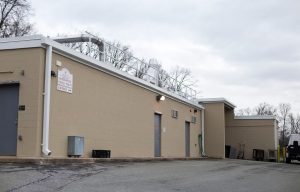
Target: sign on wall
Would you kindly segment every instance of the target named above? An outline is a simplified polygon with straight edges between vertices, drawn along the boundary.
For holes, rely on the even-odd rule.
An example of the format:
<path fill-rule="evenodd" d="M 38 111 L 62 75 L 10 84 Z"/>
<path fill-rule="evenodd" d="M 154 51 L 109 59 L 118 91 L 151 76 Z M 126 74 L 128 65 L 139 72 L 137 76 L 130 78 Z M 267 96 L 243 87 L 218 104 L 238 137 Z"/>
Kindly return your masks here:
<path fill-rule="evenodd" d="M 72 93 L 73 85 L 73 76 L 69 71 L 68 69 L 64 68 L 60 69 L 62 70 L 58 70 L 58 76 L 57 81 L 58 79 L 57 86 L 57 90 L 69 93 Z"/>

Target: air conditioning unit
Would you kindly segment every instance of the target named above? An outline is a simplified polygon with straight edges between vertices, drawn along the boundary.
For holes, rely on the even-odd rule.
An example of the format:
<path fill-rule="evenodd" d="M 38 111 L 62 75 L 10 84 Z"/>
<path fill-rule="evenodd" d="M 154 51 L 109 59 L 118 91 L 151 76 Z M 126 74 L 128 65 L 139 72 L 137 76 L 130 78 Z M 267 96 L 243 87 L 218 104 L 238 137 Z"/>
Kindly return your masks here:
<path fill-rule="evenodd" d="M 78 136 L 68 136 L 68 157 L 79 157 L 83 155 L 84 149 L 84 137 Z"/>

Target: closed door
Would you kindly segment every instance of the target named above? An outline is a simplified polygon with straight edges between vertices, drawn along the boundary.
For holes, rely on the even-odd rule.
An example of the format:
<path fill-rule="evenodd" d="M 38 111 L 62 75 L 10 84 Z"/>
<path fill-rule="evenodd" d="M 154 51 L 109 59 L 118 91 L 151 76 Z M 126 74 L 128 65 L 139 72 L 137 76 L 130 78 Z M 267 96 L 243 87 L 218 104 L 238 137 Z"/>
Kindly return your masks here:
<path fill-rule="evenodd" d="M 189 157 L 190 155 L 190 122 L 185 122 L 185 153 L 186 157 Z"/>
<path fill-rule="evenodd" d="M 0 155 L 16 155 L 17 143 L 18 110 L 19 90 L 19 85 L 17 84 L 9 84 L 7 85 L 0 85 Z"/>
<path fill-rule="evenodd" d="M 159 114 L 155 114 L 154 117 L 154 156 L 156 157 L 160 157 L 161 155 L 161 115 Z"/>

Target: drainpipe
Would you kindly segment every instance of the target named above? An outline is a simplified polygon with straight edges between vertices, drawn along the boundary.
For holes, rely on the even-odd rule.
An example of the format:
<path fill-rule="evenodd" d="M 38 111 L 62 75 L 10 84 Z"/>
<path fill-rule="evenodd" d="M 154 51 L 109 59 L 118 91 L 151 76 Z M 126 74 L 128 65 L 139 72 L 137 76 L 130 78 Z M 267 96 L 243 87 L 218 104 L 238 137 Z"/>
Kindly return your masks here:
<path fill-rule="evenodd" d="M 201 129 L 202 141 L 202 156 L 206 156 L 205 153 L 205 139 L 204 124 L 204 109 L 202 109 L 201 114 L 201 119 L 202 119 L 201 124 L 201 128 L 202 130 Z"/>
<path fill-rule="evenodd" d="M 46 56 L 45 71 L 44 90 L 44 94 L 43 92 L 44 98 L 44 102 L 43 121 L 43 133 L 42 150 L 43 154 L 47 156 L 51 155 L 51 151 L 49 149 L 49 126 L 50 118 L 49 120 L 50 114 L 50 103 L 51 83 L 51 74 L 52 54 L 52 46 L 48 45 L 46 49 Z"/>

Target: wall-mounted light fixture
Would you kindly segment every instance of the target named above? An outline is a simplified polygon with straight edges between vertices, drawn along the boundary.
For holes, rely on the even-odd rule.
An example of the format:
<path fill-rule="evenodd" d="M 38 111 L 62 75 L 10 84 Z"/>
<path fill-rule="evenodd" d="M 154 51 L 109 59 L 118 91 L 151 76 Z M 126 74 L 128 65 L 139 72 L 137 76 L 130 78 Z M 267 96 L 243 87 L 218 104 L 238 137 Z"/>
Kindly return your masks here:
<path fill-rule="evenodd" d="M 156 100 L 159 102 L 160 101 L 164 101 L 165 100 L 165 96 L 161 95 L 157 95 L 159 96 L 156 96 Z"/>
<path fill-rule="evenodd" d="M 51 70 L 51 77 L 56 77 L 57 76 L 55 71 Z"/>

